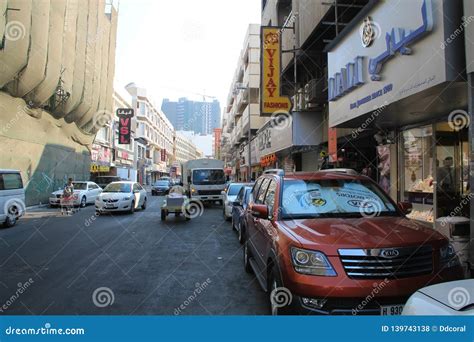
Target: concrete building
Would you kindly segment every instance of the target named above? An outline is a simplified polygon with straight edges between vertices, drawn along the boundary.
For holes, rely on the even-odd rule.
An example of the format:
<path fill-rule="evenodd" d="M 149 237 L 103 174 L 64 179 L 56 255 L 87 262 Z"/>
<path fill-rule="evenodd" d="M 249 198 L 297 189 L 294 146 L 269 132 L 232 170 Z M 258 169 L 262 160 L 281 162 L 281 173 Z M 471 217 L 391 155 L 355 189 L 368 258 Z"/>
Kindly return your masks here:
<path fill-rule="evenodd" d="M 152 100 L 147 94 L 146 89 L 137 87 L 133 82 L 126 86 L 126 89 L 132 97 L 132 107 L 135 111 L 134 123 L 136 128 L 135 132 L 135 136 L 141 145 L 146 147 L 145 154 L 136 152 L 142 159 L 137 159 L 138 177 L 143 184 L 150 184 L 164 175 L 169 174 L 171 164 L 173 160 L 174 128 L 163 112 L 159 110 Z"/>
<path fill-rule="evenodd" d="M 0 22 L 0 128 L 0 145 L 2 149 L 0 156 L 0 167 L 21 170 L 23 180 L 26 185 L 26 205 L 46 203 L 50 192 L 63 186 L 68 176 L 78 180 L 89 180 L 92 143 L 97 131 L 110 120 L 113 107 L 112 101 L 117 20 L 117 10 L 112 6 L 106 6 L 104 0 L 85 2 L 57 0 L 53 1 L 0 1 L 2 16 Z"/>
<path fill-rule="evenodd" d="M 176 134 L 175 146 L 176 146 L 175 160 L 178 165 L 180 165 L 185 162 L 189 160 L 196 159 L 202 157 L 202 153 L 191 140 L 185 135 L 178 131 Z"/>
<path fill-rule="evenodd" d="M 259 161 L 254 153 L 250 162 L 252 170 L 249 175 L 248 146 L 249 129 L 252 141 L 257 131 L 269 120 L 260 116 L 259 92 L 260 82 L 260 25 L 254 24 L 250 24 L 246 33 L 242 49 L 237 61 L 235 72 L 231 82 L 222 124 L 221 158 L 226 162 L 226 166 L 232 168 L 234 174 L 237 178 L 248 179 L 254 177 L 261 172 Z"/>
<path fill-rule="evenodd" d="M 175 102 L 165 98 L 162 103 L 161 108 L 175 128 L 177 130 L 193 131 L 197 134 L 212 134 L 214 128 L 220 127 L 220 116 L 221 110 L 219 101 L 214 99 L 212 102 L 204 101 L 193 101 L 184 97 Z"/>

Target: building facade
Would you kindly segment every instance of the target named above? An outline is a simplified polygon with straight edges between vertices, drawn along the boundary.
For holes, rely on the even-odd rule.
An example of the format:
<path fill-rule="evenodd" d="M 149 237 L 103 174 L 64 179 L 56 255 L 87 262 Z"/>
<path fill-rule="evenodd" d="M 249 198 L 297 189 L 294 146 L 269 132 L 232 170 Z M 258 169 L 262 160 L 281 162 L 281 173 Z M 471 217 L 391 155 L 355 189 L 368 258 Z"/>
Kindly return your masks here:
<path fill-rule="evenodd" d="M 212 134 L 214 129 L 220 127 L 220 116 L 221 110 L 219 100 L 213 100 L 212 102 L 204 101 L 195 101 L 184 98 L 180 98 L 177 102 L 164 99 L 162 103 L 161 109 L 166 115 L 169 120 L 177 130 L 193 131 L 197 134 Z"/>
<path fill-rule="evenodd" d="M 269 120 L 260 115 L 259 93 L 260 83 L 260 25 L 254 24 L 250 24 L 246 33 L 242 49 L 237 61 L 235 72 L 230 87 L 223 119 L 222 124 L 221 151 L 221 157 L 225 162 L 227 168 L 231 168 L 234 179 L 249 179 L 254 178 L 262 171 L 258 160 L 255 155 L 250 157 L 252 159 L 249 164 L 247 145 L 248 147 L 249 135 L 251 141 L 255 139 L 257 131 Z"/>
<path fill-rule="evenodd" d="M 132 97 L 132 107 L 135 111 L 134 123 L 135 127 L 135 136 L 139 143 L 136 150 L 137 155 L 137 168 L 139 181 L 145 184 L 151 184 L 164 175 L 169 175 L 171 164 L 173 160 L 174 140 L 174 128 L 163 112 L 157 108 L 147 94 L 146 89 L 137 87 L 133 82 L 126 86 L 126 89 Z M 138 151 L 137 148 L 141 150 L 144 146 L 146 151 Z"/>
<path fill-rule="evenodd" d="M 96 132 L 109 121 L 113 106 L 112 101 L 117 20 L 118 15 L 114 6 L 106 6 L 104 1 L 79 2 L 75 1 L 57 0 L 53 1 L 26 1 L 2 2 L 2 18 L 0 22 L 0 128 L 0 143 L 2 150 L 0 157 L 0 167 L 20 170 L 26 187 L 26 205 L 47 203 L 49 194 L 63 186 L 68 178 L 87 180 L 90 175 L 91 152 L 108 161 L 107 150 L 108 146 L 104 146 L 104 150 L 91 148 Z"/>

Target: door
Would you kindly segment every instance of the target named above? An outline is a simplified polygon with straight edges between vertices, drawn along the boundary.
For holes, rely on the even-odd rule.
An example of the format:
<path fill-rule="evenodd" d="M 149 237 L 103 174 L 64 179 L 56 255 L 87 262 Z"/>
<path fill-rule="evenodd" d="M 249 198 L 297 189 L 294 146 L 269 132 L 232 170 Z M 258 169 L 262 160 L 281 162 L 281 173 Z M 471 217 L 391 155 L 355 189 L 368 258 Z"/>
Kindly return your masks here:
<path fill-rule="evenodd" d="M 139 187 L 138 183 L 134 183 L 133 186 L 132 190 L 133 192 L 135 204 L 135 208 L 139 207 L 142 203 L 141 204 L 142 198 Z"/>
<path fill-rule="evenodd" d="M 265 255 L 265 251 L 267 243 L 265 233 L 264 235 L 263 229 L 266 220 L 261 218 L 256 217 L 252 215 L 254 230 L 254 234 L 252 240 L 254 244 L 255 251 L 254 256 L 258 265 L 260 270 L 264 269 L 266 264 Z M 269 178 L 265 178 L 262 183 L 256 197 L 255 204 L 264 204 L 265 196 L 269 185 L 271 180 Z"/>

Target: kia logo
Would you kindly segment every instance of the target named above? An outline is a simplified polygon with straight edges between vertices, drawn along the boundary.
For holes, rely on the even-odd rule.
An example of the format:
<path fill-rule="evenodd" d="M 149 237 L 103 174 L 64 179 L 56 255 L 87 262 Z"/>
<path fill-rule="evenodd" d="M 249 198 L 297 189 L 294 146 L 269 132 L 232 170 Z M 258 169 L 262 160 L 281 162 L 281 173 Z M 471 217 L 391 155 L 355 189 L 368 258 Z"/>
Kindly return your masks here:
<path fill-rule="evenodd" d="M 385 258 L 394 258 L 399 256 L 399 251 L 395 249 L 383 249 L 385 250 L 381 250 L 380 255 L 381 256 Z"/>

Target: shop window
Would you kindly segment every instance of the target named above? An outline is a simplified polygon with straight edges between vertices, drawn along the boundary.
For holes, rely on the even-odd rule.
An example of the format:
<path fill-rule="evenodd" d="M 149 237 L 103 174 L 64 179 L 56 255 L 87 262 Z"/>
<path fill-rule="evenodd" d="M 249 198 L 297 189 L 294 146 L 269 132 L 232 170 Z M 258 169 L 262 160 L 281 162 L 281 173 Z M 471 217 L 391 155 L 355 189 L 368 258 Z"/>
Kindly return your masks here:
<path fill-rule="evenodd" d="M 403 132 L 403 168 L 404 172 L 403 189 L 403 196 L 405 201 L 411 202 L 413 206 L 413 210 L 409 217 L 421 221 L 434 222 L 433 191 L 433 186 L 434 182 L 433 173 L 435 162 L 433 155 L 433 134 L 432 125 L 422 127 L 408 130 Z"/>

